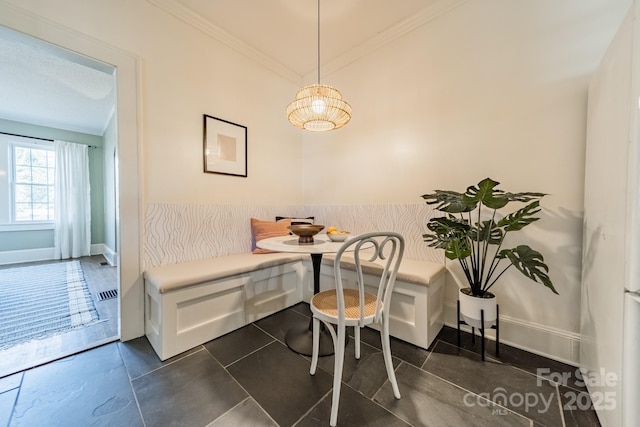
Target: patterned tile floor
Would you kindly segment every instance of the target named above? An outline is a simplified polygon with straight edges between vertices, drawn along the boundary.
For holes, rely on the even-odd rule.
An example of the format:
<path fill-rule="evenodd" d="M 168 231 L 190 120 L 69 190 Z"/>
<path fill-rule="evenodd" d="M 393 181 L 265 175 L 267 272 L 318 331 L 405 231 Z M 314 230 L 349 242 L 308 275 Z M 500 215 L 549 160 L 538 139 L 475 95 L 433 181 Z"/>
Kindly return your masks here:
<path fill-rule="evenodd" d="M 283 342 L 285 332 L 291 325 L 309 321 L 308 305 L 301 303 L 163 362 L 159 360 L 144 337 L 127 342 L 112 343 L 0 379 L 0 426 L 212 426 L 328 426 L 331 401 L 333 356 L 321 358 L 316 376 L 309 376 L 310 359 L 289 350 Z M 585 389 L 578 383 L 556 384 L 537 374 L 550 373 L 575 378 L 575 368 L 501 344 L 499 359 L 491 357 L 493 345 L 488 345 L 489 356 L 484 363 L 479 356 L 479 338 L 472 347 L 469 333 L 464 335 L 461 349 L 456 348 L 456 330 L 445 326 L 428 351 L 397 340 L 392 341 L 392 352 L 402 398 L 396 401 L 386 377 L 378 332 L 364 329 L 361 360 L 353 358 L 353 339 L 347 349 L 338 424 L 344 426 L 600 426 L 592 409 L 572 408 L 574 402 L 585 402 Z"/>

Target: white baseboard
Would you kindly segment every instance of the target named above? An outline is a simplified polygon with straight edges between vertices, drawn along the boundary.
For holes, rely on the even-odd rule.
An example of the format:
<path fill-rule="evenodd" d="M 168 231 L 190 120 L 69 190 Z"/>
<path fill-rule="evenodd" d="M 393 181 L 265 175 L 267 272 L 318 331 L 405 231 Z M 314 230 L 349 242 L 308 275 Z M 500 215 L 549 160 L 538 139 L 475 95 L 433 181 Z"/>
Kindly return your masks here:
<path fill-rule="evenodd" d="M 99 255 L 103 254 L 105 249 L 105 245 L 103 244 L 91 244 L 90 249 L 90 253 L 92 256 L 95 255 Z"/>
<path fill-rule="evenodd" d="M 26 250 L 4 251 L 0 252 L 0 265 L 48 260 L 53 259 L 54 251 L 54 247 L 49 248 L 42 248 Z"/>
<path fill-rule="evenodd" d="M 524 321 L 500 314 L 499 318 L 500 324 L 500 342 L 523 350 L 574 366 L 579 366 L 580 334 L 569 332 L 546 326 Z M 445 324 L 453 328 L 457 328 L 457 304 L 446 303 L 445 308 Z M 495 330 L 491 329 L 486 332 L 486 337 L 495 341 Z M 460 328 L 471 333 L 471 328 L 465 325 Z"/>
<path fill-rule="evenodd" d="M 5 251 L 0 251 L 0 265 L 20 263 L 40 261 L 53 260 L 54 258 L 54 247 L 48 248 L 41 248 L 25 250 Z M 91 255 L 103 255 L 111 265 L 117 265 L 111 262 L 117 260 L 117 255 L 103 244 L 92 244 L 90 250 Z"/>
<path fill-rule="evenodd" d="M 118 264 L 118 254 L 115 252 L 110 248 L 105 245 L 101 245 L 103 246 L 103 250 L 101 253 L 109 264 L 111 266 L 117 266 Z"/>

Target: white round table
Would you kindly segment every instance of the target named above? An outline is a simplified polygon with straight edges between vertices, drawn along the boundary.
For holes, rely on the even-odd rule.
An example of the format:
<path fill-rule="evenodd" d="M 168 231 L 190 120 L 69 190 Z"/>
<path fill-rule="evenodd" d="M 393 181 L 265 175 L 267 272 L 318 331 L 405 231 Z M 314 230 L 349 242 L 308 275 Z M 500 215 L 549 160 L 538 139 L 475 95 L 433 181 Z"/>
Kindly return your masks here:
<path fill-rule="evenodd" d="M 257 247 L 278 252 L 306 253 L 311 255 L 314 279 L 314 294 L 319 293 L 320 271 L 321 262 L 323 253 L 336 253 L 345 242 L 336 242 L 330 241 L 326 234 L 319 234 L 314 237 L 314 244 L 298 244 L 298 236 L 292 235 L 273 237 L 261 240 L 256 242 Z M 312 356 L 312 318 L 308 325 L 295 325 L 286 332 L 285 341 L 290 348 L 298 353 L 309 356 Z M 330 335 L 323 325 L 322 326 L 320 337 L 320 346 L 319 355 L 324 356 L 333 354 L 333 343 Z"/>

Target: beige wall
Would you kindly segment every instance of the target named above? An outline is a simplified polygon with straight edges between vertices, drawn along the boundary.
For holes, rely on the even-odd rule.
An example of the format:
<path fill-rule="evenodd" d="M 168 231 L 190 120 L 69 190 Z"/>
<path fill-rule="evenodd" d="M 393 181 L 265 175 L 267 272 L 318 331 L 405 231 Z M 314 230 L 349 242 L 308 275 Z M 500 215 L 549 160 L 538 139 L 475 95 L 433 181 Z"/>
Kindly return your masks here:
<path fill-rule="evenodd" d="M 579 330 L 582 205 L 587 83 L 629 4 L 630 0 L 471 0 L 447 14 L 322 78 L 323 82 L 337 86 L 354 108 L 353 121 L 343 129 L 325 134 L 304 134 L 287 123 L 283 111 L 299 87 L 144 0 L 1 0 L 0 4 L 61 26 L 77 34 L 131 53 L 139 59 L 139 122 L 143 203 L 208 203 L 296 205 L 378 203 L 420 203 L 420 195 L 436 189 L 461 189 L 489 175 L 510 191 L 546 191 L 544 219 L 523 233 L 528 243 L 545 254 L 560 297 L 511 273 L 497 289 L 503 314 L 518 323 L 575 336 Z M 202 116 L 204 112 L 248 127 L 248 179 L 202 173 Z"/>
<path fill-rule="evenodd" d="M 2 2 L 30 11 L 73 30 L 131 53 L 141 60 L 140 76 L 144 180 L 145 197 L 148 202 L 202 202 L 267 204 L 275 201 L 281 203 L 300 203 L 302 199 L 300 176 L 301 134 L 291 128 L 283 114 L 284 108 L 297 87 L 274 73 L 261 67 L 254 61 L 230 49 L 208 36 L 144 0 L 105 0 L 21 1 L 11 0 Z M 202 162 L 202 114 L 219 117 L 248 127 L 248 178 L 204 174 Z"/>
<path fill-rule="evenodd" d="M 488 176 L 502 183 L 502 188 L 511 191 L 538 191 L 550 194 L 543 199 L 543 219 L 524 230 L 522 239 L 545 255 L 558 296 L 511 270 L 496 288 L 502 314 L 523 331 L 539 329 L 568 337 L 558 345 L 574 347 L 557 351 L 576 361 L 580 319 L 583 183 L 588 82 L 628 8 L 630 1 L 592 0 L 535 1 L 473 0 L 323 79 L 339 88 L 354 110 L 352 122 L 334 133 L 304 136 L 304 180 L 305 202 L 309 204 L 419 202 L 421 195 L 437 189 L 462 190 Z M 455 284 L 448 284 L 448 322 L 455 321 Z"/>

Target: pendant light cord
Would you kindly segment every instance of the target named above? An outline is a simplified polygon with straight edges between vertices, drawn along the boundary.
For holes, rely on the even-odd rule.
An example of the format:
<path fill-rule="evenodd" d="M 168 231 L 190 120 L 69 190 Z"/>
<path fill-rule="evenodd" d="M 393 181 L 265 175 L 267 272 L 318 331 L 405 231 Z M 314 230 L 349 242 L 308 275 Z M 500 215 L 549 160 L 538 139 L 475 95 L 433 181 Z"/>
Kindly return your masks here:
<path fill-rule="evenodd" d="M 318 22 L 317 29 L 317 38 L 318 50 L 317 54 L 318 58 L 318 78 L 317 76 L 318 86 L 320 83 L 320 0 L 318 0 L 318 9 L 317 18 Z"/>

